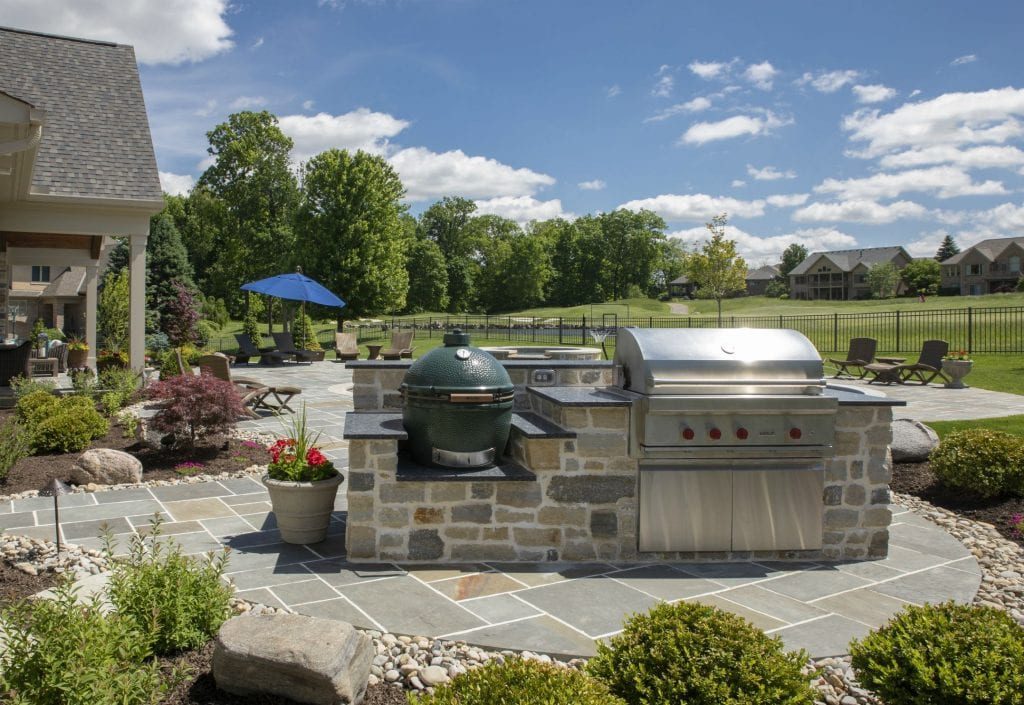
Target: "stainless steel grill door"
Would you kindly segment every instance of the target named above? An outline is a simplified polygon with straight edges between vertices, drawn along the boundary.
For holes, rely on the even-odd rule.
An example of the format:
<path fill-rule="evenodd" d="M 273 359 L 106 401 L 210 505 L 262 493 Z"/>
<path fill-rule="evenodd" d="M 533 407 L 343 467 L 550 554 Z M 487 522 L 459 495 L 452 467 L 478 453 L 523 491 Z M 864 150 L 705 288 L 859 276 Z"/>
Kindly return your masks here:
<path fill-rule="evenodd" d="M 638 538 L 638 551 L 730 551 L 732 537 L 733 504 L 732 472 L 713 470 L 684 469 L 679 465 L 661 465 L 642 463 L 640 467 L 640 504 Z"/>
<path fill-rule="evenodd" d="M 740 551 L 773 550 L 803 550 L 820 549 L 822 545 L 823 497 L 823 466 L 820 462 L 806 465 L 789 465 L 767 469 L 737 469 L 733 474 L 734 507 L 733 536 L 733 550 Z"/>

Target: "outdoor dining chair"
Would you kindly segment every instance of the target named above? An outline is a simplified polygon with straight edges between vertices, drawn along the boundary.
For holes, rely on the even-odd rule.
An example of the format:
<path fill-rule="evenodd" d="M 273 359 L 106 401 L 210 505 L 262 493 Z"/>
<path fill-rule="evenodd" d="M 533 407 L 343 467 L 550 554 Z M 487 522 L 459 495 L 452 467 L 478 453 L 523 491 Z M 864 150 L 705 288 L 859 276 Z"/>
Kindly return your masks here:
<path fill-rule="evenodd" d="M 844 374 L 862 379 L 868 372 L 865 368 L 874 359 L 878 341 L 872 338 L 853 338 L 850 342 L 849 351 L 845 360 L 831 358 L 827 360 L 838 369 L 833 378 L 837 378 Z M 859 374 L 854 374 L 850 369 L 859 370 Z"/>
<path fill-rule="evenodd" d="M 381 350 L 380 355 L 384 360 L 397 360 L 401 358 L 412 358 L 413 348 L 412 342 L 415 334 L 413 330 L 393 331 L 390 344 L 387 348 Z"/>
<path fill-rule="evenodd" d="M 354 333 L 335 332 L 335 347 L 334 349 L 337 360 L 358 360 L 359 352 L 356 336 Z"/>

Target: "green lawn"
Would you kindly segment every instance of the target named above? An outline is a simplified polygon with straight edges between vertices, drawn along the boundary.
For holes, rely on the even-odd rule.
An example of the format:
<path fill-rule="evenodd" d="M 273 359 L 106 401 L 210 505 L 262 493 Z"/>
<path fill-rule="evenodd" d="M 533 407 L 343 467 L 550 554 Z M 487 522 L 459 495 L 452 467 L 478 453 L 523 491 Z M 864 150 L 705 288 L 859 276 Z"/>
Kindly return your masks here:
<path fill-rule="evenodd" d="M 983 419 L 948 421 L 930 421 L 926 424 L 935 430 L 939 437 L 943 438 L 950 433 L 969 429 L 980 428 L 1007 433 L 1024 437 L 1024 415 L 1011 416 Z"/>

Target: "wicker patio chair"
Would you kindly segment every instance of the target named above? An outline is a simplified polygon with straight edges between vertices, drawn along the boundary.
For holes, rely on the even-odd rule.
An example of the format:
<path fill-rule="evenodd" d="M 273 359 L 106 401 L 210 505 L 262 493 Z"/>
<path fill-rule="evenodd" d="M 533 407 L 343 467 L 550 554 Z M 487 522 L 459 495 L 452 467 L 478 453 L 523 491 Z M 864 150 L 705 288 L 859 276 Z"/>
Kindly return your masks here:
<path fill-rule="evenodd" d="M 31 366 L 31 353 L 34 341 L 28 340 L 14 347 L 0 349 L 0 386 L 10 386 L 10 380 L 21 375 L 27 379 L 32 377 Z"/>

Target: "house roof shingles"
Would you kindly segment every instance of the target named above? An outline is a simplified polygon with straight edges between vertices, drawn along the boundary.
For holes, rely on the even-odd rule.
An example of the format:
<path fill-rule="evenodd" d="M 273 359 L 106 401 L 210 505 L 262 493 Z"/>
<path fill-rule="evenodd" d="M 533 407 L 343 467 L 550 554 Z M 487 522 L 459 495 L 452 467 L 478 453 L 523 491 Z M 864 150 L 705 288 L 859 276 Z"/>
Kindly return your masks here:
<path fill-rule="evenodd" d="M 979 253 L 989 261 L 995 261 L 1010 245 L 1017 244 L 1024 248 L 1024 237 L 1013 237 L 1009 238 L 1002 238 L 986 239 L 959 253 L 942 261 L 942 264 L 958 264 L 969 254 L 973 252 Z"/>
<path fill-rule="evenodd" d="M 153 201 L 161 199 L 162 193 L 134 51 L 131 46 L 61 37 L 0 27 L 0 90 L 47 112 L 33 172 L 31 194 L 38 195 Z"/>
<path fill-rule="evenodd" d="M 898 254 L 905 251 L 899 246 L 892 247 L 864 248 L 855 249 L 812 253 L 795 268 L 790 272 L 790 276 L 805 274 L 820 257 L 826 257 L 842 272 L 852 272 L 857 266 L 862 264 L 868 267 L 877 263 L 889 262 Z"/>
<path fill-rule="evenodd" d="M 777 266 L 769 265 L 764 265 L 756 269 L 748 270 L 746 278 L 748 281 L 763 280 L 769 281 L 778 277 L 781 273 Z"/>

